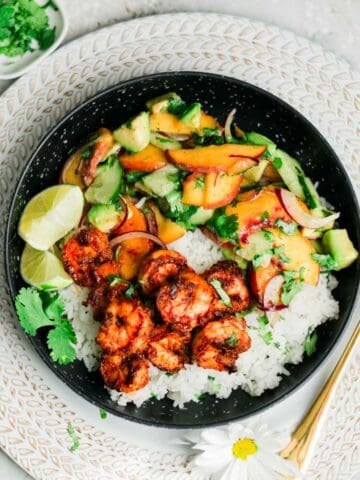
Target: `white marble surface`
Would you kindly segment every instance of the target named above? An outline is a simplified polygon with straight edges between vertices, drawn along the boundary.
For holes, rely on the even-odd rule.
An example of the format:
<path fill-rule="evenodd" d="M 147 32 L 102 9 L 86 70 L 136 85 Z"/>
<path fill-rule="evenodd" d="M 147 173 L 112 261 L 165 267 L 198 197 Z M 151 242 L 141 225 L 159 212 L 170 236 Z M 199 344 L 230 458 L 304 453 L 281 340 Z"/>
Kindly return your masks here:
<path fill-rule="evenodd" d="M 348 61 L 356 70 L 360 70 L 360 58 L 358 50 L 360 43 L 360 0 L 266 0 L 205 0 L 60 0 L 69 19 L 69 28 L 65 41 L 69 41 L 77 37 L 107 25 L 138 16 L 160 13 L 183 11 L 202 11 L 232 14 L 263 21 L 291 31 L 320 44 L 325 48 L 331 50 Z M 8 458 L 4 453 L 0 451 L 0 480 L 22 480 L 31 478 Z M 0 92 L 4 91 L 11 82 L 5 81 L 0 81 Z"/>

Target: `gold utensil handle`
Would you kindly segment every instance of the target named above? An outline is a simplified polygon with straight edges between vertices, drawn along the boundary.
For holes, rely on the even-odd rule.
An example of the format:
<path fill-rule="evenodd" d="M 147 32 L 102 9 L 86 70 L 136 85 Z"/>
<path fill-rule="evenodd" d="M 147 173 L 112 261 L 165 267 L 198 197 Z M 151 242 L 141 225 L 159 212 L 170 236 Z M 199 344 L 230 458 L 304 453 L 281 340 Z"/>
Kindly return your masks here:
<path fill-rule="evenodd" d="M 327 411 L 347 362 L 355 348 L 360 334 L 360 324 L 359 322 L 349 341 L 334 370 L 314 403 L 292 435 L 290 444 L 279 454 L 284 458 L 293 460 L 299 469 L 305 469 L 311 454 L 312 449 L 320 433 L 321 426 L 325 419 Z"/>

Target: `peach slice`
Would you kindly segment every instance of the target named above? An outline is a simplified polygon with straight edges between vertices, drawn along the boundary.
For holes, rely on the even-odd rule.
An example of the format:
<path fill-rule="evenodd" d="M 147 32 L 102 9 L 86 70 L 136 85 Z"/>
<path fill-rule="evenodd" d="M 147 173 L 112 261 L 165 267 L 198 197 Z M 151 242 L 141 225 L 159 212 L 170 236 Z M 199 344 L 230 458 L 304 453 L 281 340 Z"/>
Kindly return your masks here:
<path fill-rule="evenodd" d="M 165 111 L 161 111 L 157 113 L 152 113 L 150 116 L 150 130 L 154 132 L 163 132 L 171 134 L 191 135 L 194 129 L 189 125 L 186 124 L 179 119 L 174 115 Z"/>
<path fill-rule="evenodd" d="M 276 219 L 281 219 L 287 222 L 293 221 L 284 208 L 274 188 L 269 186 L 259 190 L 253 190 L 243 193 L 238 196 L 238 203 L 235 205 L 228 205 L 225 210 L 226 215 L 236 215 L 238 219 L 240 244 L 241 243 L 246 245 L 248 236 L 258 229 L 264 227 L 272 227 L 275 223 Z"/>
<path fill-rule="evenodd" d="M 168 159 L 177 166 L 189 171 L 206 173 L 211 172 L 225 172 L 236 163 L 239 157 L 243 157 L 256 158 L 262 154 L 267 146 L 263 146 L 240 144 L 225 144 L 221 145 L 213 145 L 192 149 L 167 150 Z"/>
<path fill-rule="evenodd" d="M 167 244 L 172 242 L 182 237 L 186 233 L 186 229 L 177 224 L 169 219 L 163 216 L 159 209 L 152 203 L 148 205 L 150 209 L 151 208 L 154 213 L 156 221 L 157 227 L 157 235 L 163 242 Z"/>
<path fill-rule="evenodd" d="M 244 158 L 240 158 L 227 170 L 227 174 L 232 175 L 241 173 L 250 168 L 256 165 L 257 165 L 257 161 L 254 160 L 250 158 L 242 157 Z"/>
<path fill-rule="evenodd" d="M 206 112 L 201 111 L 200 122 L 200 123 L 198 130 L 202 131 L 206 128 L 210 129 L 214 129 L 218 128 L 221 129 L 220 125 L 214 117 L 205 113 Z"/>
<path fill-rule="evenodd" d="M 224 173 L 209 172 L 211 173 L 206 174 L 205 181 L 205 194 L 203 207 L 207 209 L 215 209 L 229 204 L 236 196 L 239 190 L 242 180 L 242 175 L 228 175 Z"/>
<path fill-rule="evenodd" d="M 203 206 L 205 202 L 205 175 L 201 173 L 193 173 L 184 180 L 183 185 L 182 203 L 187 205 L 198 206 Z"/>
<path fill-rule="evenodd" d="M 165 152 L 159 148 L 151 144 L 149 144 L 146 148 L 137 153 L 133 154 L 124 153 L 119 156 L 120 162 L 124 169 L 129 170 L 134 170 L 142 172 L 152 172 L 160 168 L 164 167 L 167 163 Z"/>

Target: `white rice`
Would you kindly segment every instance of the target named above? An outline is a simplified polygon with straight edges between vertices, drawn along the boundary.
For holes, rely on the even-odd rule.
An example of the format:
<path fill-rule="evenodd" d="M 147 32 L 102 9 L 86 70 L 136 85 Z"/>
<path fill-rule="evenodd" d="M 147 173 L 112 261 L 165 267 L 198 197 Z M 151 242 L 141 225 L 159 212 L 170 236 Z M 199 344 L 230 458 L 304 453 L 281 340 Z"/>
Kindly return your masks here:
<path fill-rule="evenodd" d="M 265 390 L 277 387 L 283 375 L 289 375 L 284 364 L 296 364 L 302 362 L 304 351 L 304 343 L 308 334 L 325 321 L 338 318 L 339 307 L 331 292 L 337 285 L 336 279 L 330 275 L 323 274 L 317 287 L 306 285 L 296 296 L 288 308 L 281 311 L 278 320 L 271 325 L 259 328 L 258 319 L 264 312 L 255 311 L 246 316 L 249 334 L 252 339 L 252 347 L 237 359 L 237 373 L 220 372 L 201 368 L 194 364 L 188 365 L 178 373 L 169 375 L 153 366 L 150 367 L 151 380 L 145 388 L 132 394 L 124 394 L 114 390 L 108 390 L 112 399 L 122 405 L 132 402 L 137 406 L 153 397 L 160 399 L 166 396 L 173 400 L 175 405 L 181 408 L 189 401 L 198 401 L 203 393 L 213 394 L 220 398 L 227 398 L 234 389 L 241 388 L 253 396 L 260 396 Z M 88 294 L 87 289 L 73 286 L 62 291 L 66 312 L 73 325 L 78 341 L 76 348 L 78 359 L 82 360 L 90 371 L 97 367 L 100 350 L 94 340 L 100 323 L 94 321 L 91 309 L 82 305 Z M 170 247 L 182 253 L 188 260 L 189 265 L 200 273 L 222 258 L 220 249 L 198 230 L 188 233 L 178 241 L 172 243 Z M 264 342 L 264 333 L 271 331 L 271 338 Z"/>

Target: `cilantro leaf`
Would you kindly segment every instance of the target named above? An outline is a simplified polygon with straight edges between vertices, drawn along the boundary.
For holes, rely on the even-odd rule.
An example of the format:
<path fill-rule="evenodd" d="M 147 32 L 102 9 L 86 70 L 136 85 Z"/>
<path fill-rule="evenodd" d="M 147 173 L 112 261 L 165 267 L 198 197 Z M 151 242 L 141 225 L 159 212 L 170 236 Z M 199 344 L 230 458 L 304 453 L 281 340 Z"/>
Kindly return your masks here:
<path fill-rule="evenodd" d="M 268 266 L 271 260 L 271 250 L 265 250 L 263 253 L 259 254 L 255 254 L 252 259 L 252 264 L 255 270 L 259 268 L 260 266 L 264 266 L 264 267 Z"/>
<path fill-rule="evenodd" d="M 224 304 L 224 305 L 228 307 L 232 307 L 231 299 L 230 298 L 228 294 L 224 290 L 220 281 L 216 279 L 214 279 L 209 282 L 213 287 L 216 291 L 221 300 Z"/>
<path fill-rule="evenodd" d="M 70 422 L 68 424 L 67 431 L 72 441 L 72 446 L 68 449 L 72 452 L 74 452 L 79 448 L 80 444 L 78 436 L 74 428 Z"/>
<path fill-rule="evenodd" d="M 269 218 L 270 216 L 268 211 L 264 211 L 260 216 L 261 221 L 266 222 Z"/>
<path fill-rule="evenodd" d="M 196 178 L 195 184 L 195 188 L 198 188 L 203 189 L 205 185 L 205 177 L 204 175 L 200 175 L 200 176 Z"/>
<path fill-rule="evenodd" d="M 218 236 L 221 238 L 224 238 L 237 243 L 238 241 L 238 220 L 236 215 L 229 215 L 229 216 L 224 213 L 223 209 L 219 209 L 219 210 L 212 218 L 207 225 L 213 228 Z"/>
<path fill-rule="evenodd" d="M 73 345 L 76 344 L 76 338 L 75 333 L 71 324 L 66 318 L 62 320 L 57 320 L 55 328 L 49 331 L 47 339 L 47 344 L 50 350 L 51 350 L 50 355 L 52 359 L 62 365 L 68 364 L 72 362 L 76 359 L 76 352 Z"/>
<path fill-rule="evenodd" d="M 297 232 L 298 228 L 297 224 L 296 223 L 292 221 L 290 222 L 286 222 L 279 218 L 278 217 L 275 221 L 275 226 L 279 228 L 283 233 L 290 236 L 290 235 L 294 235 Z"/>
<path fill-rule="evenodd" d="M 71 324 L 64 315 L 64 307 L 62 299 L 58 294 L 54 296 L 45 293 L 43 300 L 38 291 L 34 288 L 22 288 L 17 295 L 15 303 L 17 313 L 22 327 L 29 335 L 34 336 L 40 328 L 48 326 L 54 327 L 48 332 L 47 339 L 47 343 L 50 350 L 50 355 L 53 360 L 64 365 L 73 361 L 76 357 L 74 346 L 77 342 L 75 333 Z"/>
<path fill-rule="evenodd" d="M 272 251 L 275 256 L 277 256 L 281 263 L 287 263 L 291 260 L 285 255 L 284 245 L 281 245 L 281 246 L 273 248 Z"/>
<path fill-rule="evenodd" d="M 247 309 L 243 310 L 240 312 L 236 312 L 235 314 L 236 318 L 242 318 L 253 312 L 255 308 L 255 306 L 252 306 Z"/>
<path fill-rule="evenodd" d="M 134 294 L 139 287 L 139 284 L 130 284 L 127 290 L 125 291 L 124 296 L 128 299 L 132 298 Z"/>
<path fill-rule="evenodd" d="M 107 417 L 107 412 L 105 410 L 101 409 L 99 409 L 99 414 L 101 419 L 106 419 Z"/>
<path fill-rule="evenodd" d="M 335 270 L 337 268 L 337 264 L 336 262 L 331 255 L 328 254 L 324 254 L 312 253 L 311 256 L 315 262 L 316 261 L 325 271 Z"/>
<path fill-rule="evenodd" d="M 282 288 L 281 300 L 284 305 L 289 305 L 292 300 L 298 292 L 302 290 L 303 286 L 303 280 L 297 278 L 297 273 L 288 271 L 288 272 L 284 271 L 283 274 L 284 278 L 284 282 Z"/>
<path fill-rule="evenodd" d="M 278 170 L 281 169 L 283 163 L 281 158 L 277 157 L 274 158 L 272 163 L 273 163 L 274 168 Z"/>
<path fill-rule="evenodd" d="M 53 325 L 53 321 L 46 315 L 43 309 L 42 302 L 39 292 L 32 288 L 22 288 L 17 295 L 15 303 L 16 311 L 22 327 L 28 335 L 34 336 L 39 328 L 47 326 Z"/>
<path fill-rule="evenodd" d="M 270 328 L 268 319 L 267 319 L 266 315 L 263 315 L 258 318 L 258 322 L 259 326 L 258 329 L 258 333 L 260 337 L 264 342 L 267 345 L 271 344 L 273 337 L 272 331 L 268 328 Z"/>
<path fill-rule="evenodd" d="M 237 345 L 239 341 L 235 333 L 233 332 L 231 335 L 225 342 L 228 346 L 232 347 Z"/>
<path fill-rule="evenodd" d="M 314 354 L 316 350 L 316 346 L 318 338 L 318 336 L 316 332 L 312 333 L 314 334 L 308 334 L 305 340 L 304 347 L 307 356 L 310 356 Z"/>
<path fill-rule="evenodd" d="M 274 236 L 272 232 L 264 229 L 262 229 L 263 236 L 265 240 L 270 241 L 270 242 L 274 240 Z"/>

